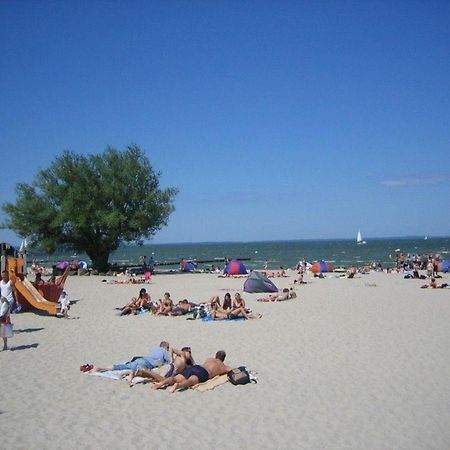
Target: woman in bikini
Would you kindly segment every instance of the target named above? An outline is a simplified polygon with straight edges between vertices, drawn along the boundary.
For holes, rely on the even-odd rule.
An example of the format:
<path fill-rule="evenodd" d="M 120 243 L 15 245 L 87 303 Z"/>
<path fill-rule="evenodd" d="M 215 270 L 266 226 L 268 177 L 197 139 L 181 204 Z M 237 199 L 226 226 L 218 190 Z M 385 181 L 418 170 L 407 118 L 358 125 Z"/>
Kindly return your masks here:
<path fill-rule="evenodd" d="M 245 302 L 244 300 L 239 293 L 235 293 L 234 300 L 231 307 L 230 313 L 230 317 L 244 317 L 245 319 L 249 319 L 248 315 L 245 309 Z"/>
<path fill-rule="evenodd" d="M 171 293 L 168 292 L 164 293 L 164 298 L 160 301 L 160 305 L 156 312 L 157 315 L 163 315 L 167 316 L 172 311 L 173 307 L 173 303 L 171 299 L 170 298 L 170 294 Z"/>
<path fill-rule="evenodd" d="M 150 310 L 154 309 L 150 296 L 144 288 L 139 291 L 138 297 L 133 297 L 129 303 L 124 306 L 121 310 L 121 315 L 125 315 L 129 314 L 136 315 L 139 309 L 142 308 Z"/>

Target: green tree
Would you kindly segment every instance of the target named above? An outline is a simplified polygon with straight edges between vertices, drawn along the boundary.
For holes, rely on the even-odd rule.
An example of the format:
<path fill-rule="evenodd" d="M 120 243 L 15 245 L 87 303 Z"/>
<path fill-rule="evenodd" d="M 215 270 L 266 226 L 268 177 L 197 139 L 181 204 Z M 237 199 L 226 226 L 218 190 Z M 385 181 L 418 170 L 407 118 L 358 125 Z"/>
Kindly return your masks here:
<path fill-rule="evenodd" d="M 29 237 L 31 244 L 50 253 L 54 252 L 59 245 L 67 244 L 77 251 L 83 251 L 91 258 L 94 268 L 101 270 L 107 269 L 110 252 L 118 248 L 121 243 L 137 241 L 150 237 L 167 224 L 170 214 L 174 211 L 173 200 L 179 190 L 174 188 L 160 189 L 159 183 L 160 173 L 154 171 L 148 159 L 138 146 L 132 145 L 121 151 L 108 147 L 102 154 L 85 156 L 66 151 L 52 162 L 49 168 L 39 171 L 31 185 L 22 182 L 16 185 L 16 203 L 6 203 L 1 206 L 7 217 L 5 225 L 20 235 Z"/>

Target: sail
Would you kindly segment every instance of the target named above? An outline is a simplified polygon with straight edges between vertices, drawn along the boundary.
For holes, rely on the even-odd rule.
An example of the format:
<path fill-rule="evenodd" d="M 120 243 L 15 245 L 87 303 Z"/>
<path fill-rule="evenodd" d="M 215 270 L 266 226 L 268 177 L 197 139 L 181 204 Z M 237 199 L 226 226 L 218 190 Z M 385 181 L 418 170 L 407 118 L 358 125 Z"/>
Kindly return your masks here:
<path fill-rule="evenodd" d="M 363 242 L 362 236 L 360 230 L 358 230 L 357 237 L 357 243 L 359 243 Z"/>

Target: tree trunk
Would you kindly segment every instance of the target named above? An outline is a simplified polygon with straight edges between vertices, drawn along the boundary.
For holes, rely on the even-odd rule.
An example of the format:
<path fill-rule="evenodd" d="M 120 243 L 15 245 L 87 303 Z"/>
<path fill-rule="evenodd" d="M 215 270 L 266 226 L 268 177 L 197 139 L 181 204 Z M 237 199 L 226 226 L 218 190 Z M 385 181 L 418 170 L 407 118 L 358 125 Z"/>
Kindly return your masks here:
<path fill-rule="evenodd" d="M 93 267 L 95 269 L 99 271 L 100 272 L 104 272 L 108 271 L 109 250 L 103 250 L 102 252 L 96 251 L 98 252 L 92 252 L 86 251 L 86 252 L 92 261 Z"/>

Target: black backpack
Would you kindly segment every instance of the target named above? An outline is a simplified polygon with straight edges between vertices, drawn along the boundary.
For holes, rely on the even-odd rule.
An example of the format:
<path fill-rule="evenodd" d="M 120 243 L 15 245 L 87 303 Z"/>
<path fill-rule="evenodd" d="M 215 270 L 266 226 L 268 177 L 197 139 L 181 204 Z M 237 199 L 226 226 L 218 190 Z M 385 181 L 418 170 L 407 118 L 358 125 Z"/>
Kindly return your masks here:
<path fill-rule="evenodd" d="M 233 369 L 227 373 L 228 380 L 234 385 L 241 385 L 250 383 L 252 381 L 256 383 L 256 381 L 253 377 L 251 377 L 245 366 L 240 366 L 240 367 Z"/>

